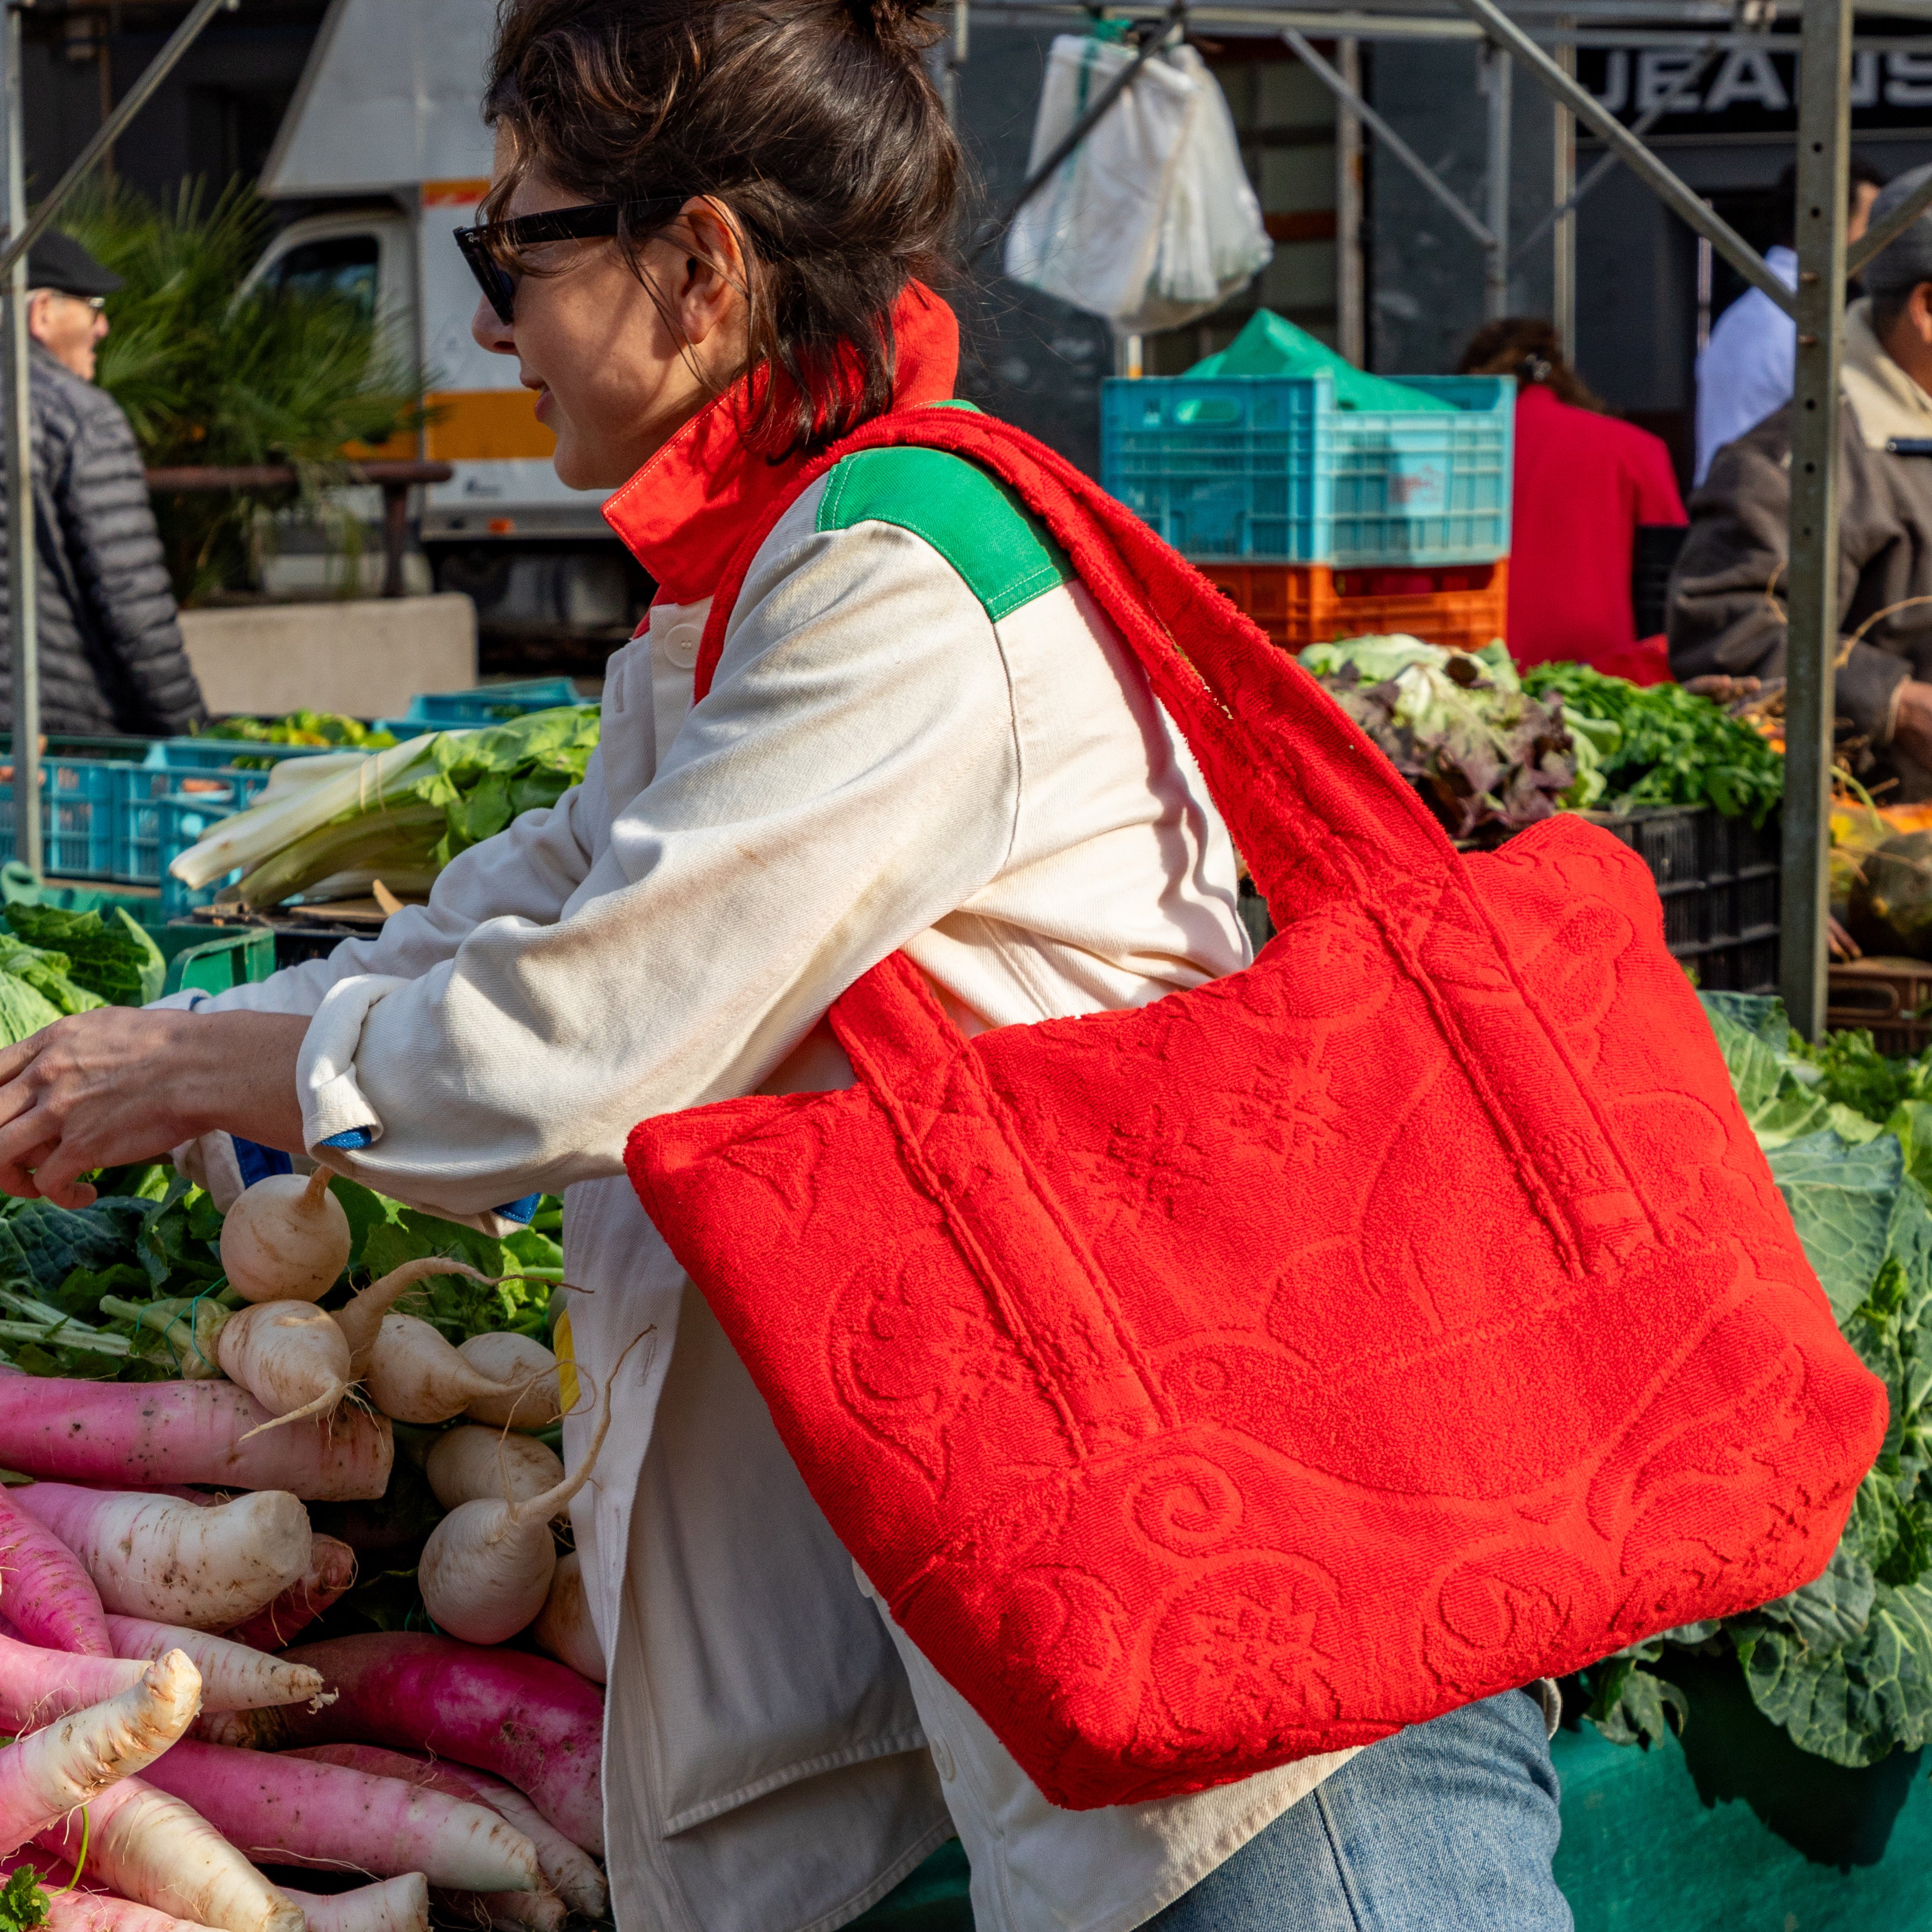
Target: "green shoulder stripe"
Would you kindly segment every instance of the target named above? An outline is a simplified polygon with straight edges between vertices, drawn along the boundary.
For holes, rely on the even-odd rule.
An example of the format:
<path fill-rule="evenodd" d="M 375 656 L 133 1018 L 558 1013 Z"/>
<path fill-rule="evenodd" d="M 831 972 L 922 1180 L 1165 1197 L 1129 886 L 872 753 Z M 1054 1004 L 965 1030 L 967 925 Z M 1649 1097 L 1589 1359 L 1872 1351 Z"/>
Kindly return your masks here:
<path fill-rule="evenodd" d="M 844 460 L 831 472 L 816 520 L 820 531 L 843 530 L 863 521 L 884 521 L 920 536 L 945 557 L 996 623 L 1076 575 L 1066 553 L 1006 484 L 966 459 L 936 449 L 902 446 L 860 452 Z"/>

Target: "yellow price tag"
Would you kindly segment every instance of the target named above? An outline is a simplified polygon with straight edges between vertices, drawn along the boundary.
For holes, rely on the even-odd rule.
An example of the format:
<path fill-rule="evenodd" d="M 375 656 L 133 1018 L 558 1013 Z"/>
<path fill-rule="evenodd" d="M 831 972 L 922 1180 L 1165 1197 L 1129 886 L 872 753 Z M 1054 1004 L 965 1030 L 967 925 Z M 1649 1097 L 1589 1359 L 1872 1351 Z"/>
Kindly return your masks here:
<path fill-rule="evenodd" d="M 567 1306 L 560 1315 L 554 1332 L 552 1347 L 558 1361 L 559 1385 L 564 1412 L 567 1415 L 576 1408 L 579 1396 L 579 1385 L 574 1360 L 573 1340 L 569 1312 Z"/>

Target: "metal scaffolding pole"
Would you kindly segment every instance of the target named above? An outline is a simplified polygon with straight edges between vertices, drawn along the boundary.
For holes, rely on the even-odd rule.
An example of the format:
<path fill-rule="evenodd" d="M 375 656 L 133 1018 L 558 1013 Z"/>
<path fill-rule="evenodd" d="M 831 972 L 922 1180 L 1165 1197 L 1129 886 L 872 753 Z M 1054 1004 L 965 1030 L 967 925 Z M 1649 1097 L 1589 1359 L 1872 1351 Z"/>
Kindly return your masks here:
<path fill-rule="evenodd" d="M 1575 358 L 1576 266 L 1574 200 L 1576 195 L 1575 120 L 1574 114 L 1563 100 L 1552 99 L 1552 318 L 1562 354 L 1568 360 Z M 1576 78 L 1575 47 L 1566 46 L 1558 50 L 1558 61 L 1571 80 Z"/>
<path fill-rule="evenodd" d="M 1485 224 L 1490 236 L 1485 250 L 1484 313 L 1489 319 L 1498 319 L 1508 313 L 1510 261 L 1508 239 L 1510 210 L 1513 63 L 1508 51 L 1499 46 L 1486 46 L 1479 51 L 1480 84 L 1486 98 Z"/>
<path fill-rule="evenodd" d="M 1363 124 L 1360 116 L 1346 100 L 1336 98 L 1337 308 L 1338 347 L 1346 358 L 1359 367 L 1366 367 L 1367 348 L 1365 305 L 1366 276 L 1363 250 L 1364 188 Z M 1360 46 L 1353 38 L 1343 38 L 1337 42 L 1336 64 L 1341 77 L 1355 94 L 1360 95 L 1361 85 Z"/>
<path fill-rule="evenodd" d="M 24 250 L 13 248 L 4 269 L 6 417 L 5 433 L 9 636 L 11 660 L 12 782 L 16 855 L 38 880 L 44 868 L 40 777 L 37 584 L 30 412 L 31 359 L 27 315 L 28 263 Z M 20 8 L 9 5 L 0 22 L 0 118 L 4 118 L 7 234 L 18 238 L 26 224 Z"/>
<path fill-rule="evenodd" d="M 1796 242 L 1799 262 L 1790 480 L 1780 962 L 1780 983 L 1790 1022 L 1808 1039 L 1823 1031 L 1828 987 L 1828 832 L 1838 632 L 1838 418 L 1846 248 L 1852 8 L 1849 0 L 1804 0 L 1798 90 L 1798 158 Z"/>

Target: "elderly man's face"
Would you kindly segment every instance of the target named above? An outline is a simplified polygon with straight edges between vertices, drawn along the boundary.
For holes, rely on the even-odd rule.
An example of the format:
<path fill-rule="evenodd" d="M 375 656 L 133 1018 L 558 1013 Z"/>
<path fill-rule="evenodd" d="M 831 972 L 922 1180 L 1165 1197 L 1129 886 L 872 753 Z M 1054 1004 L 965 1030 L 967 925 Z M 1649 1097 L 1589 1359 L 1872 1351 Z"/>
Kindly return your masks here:
<path fill-rule="evenodd" d="M 30 335 L 71 372 L 90 382 L 95 375 L 97 344 L 109 333 L 109 324 L 104 312 L 90 299 L 45 289 L 29 292 L 28 320 Z"/>

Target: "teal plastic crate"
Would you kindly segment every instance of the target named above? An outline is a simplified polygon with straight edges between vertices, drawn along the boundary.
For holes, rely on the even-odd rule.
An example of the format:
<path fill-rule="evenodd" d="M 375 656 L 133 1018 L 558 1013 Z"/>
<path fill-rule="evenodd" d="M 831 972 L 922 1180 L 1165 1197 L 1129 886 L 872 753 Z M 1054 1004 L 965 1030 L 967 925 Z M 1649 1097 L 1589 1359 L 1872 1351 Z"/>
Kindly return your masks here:
<path fill-rule="evenodd" d="M 76 878 L 112 881 L 122 876 L 117 868 L 117 838 L 124 802 L 137 788 L 141 767 L 134 763 L 54 756 L 50 753 L 41 764 L 41 817 L 44 864 L 47 871 Z M 0 768 L 0 862 L 16 857 L 16 831 L 11 764 Z"/>
<path fill-rule="evenodd" d="M 209 736 L 188 736 L 154 741 L 148 748 L 144 762 L 148 768 L 171 773 L 230 770 L 238 756 L 272 761 L 336 754 L 353 747 L 282 745 Z"/>
<path fill-rule="evenodd" d="M 1347 410 L 1336 407 L 1332 376 L 1113 378 L 1102 385 L 1101 483 L 1183 554 L 1195 557 L 1347 567 L 1492 562 L 1510 551 L 1514 380 L 1499 376 L 1400 377 L 1404 384 L 1456 404 L 1454 411 Z"/>
<path fill-rule="evenodd" d="M 170 771 L 149 766 L 142 767 L 122 797 L 116 850 L 116 878 L 122 883 L 166 885 L 166 866 L 181 846 L 169 847 L 165 835 L 164 801 L 178 798 L 188 808 L 218 812 L 221 817 L 250 805 L 266 787 L 272 774 L 266 770 L 202 770 L 186 772 Z"/>
<path fill-rule="evenodd" d="M 238 880 L 239 872 L 233 872 L 198 890 L 190 890 L 166 869 L 175 857 L 200 840 L 208 830 L 241 808 L 245 802 L 232 788 L 218 791 L 173 792 L 154 800 L 162 914 L 170 921 L 180 920 L 195 908 L 211 904 L 224 886 Z M 232 774 L 236 779 L 266 779 L 266 773 Z"/>
<path fill-rule="evenodd" d="M 568 676 L 557 676 L 488 684 L 458 692 L 418 694 L 412 698 L 401 721 L 380 721 L 400 737 L 405 735 L 398 725 L 411 727 L 414 731 L 450 727 L 476 726 L 499 723 L 535 712 L 584 704 Z"/>

